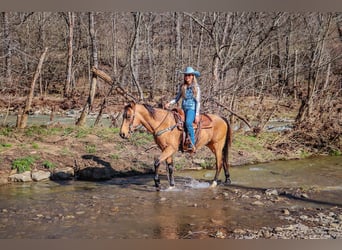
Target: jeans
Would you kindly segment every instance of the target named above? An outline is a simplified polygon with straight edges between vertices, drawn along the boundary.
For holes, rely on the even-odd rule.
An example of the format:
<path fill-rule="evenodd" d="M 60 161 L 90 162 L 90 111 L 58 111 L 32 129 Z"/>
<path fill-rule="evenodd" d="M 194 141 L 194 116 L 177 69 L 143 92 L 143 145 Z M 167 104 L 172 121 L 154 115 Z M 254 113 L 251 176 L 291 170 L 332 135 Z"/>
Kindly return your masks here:
<path fill-rule="evenodd" d="M 185 127 L 190 137 L 192 144 L 195 145 L 195 135 L 193 125 L 192 125 L 195 119 L 195 110 L 187 109 L 189 110 L 184 110 L 185 112 Z"/>

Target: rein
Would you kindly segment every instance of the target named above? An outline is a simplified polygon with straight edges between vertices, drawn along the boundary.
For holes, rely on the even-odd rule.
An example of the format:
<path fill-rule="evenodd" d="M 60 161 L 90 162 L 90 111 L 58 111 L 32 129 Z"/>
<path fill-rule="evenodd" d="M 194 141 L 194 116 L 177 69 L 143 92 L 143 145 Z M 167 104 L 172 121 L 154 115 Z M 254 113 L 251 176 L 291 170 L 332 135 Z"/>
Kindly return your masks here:
<path fill-rule="evenodd" d="M 155 132 L 153 132 L 153 135 L 157 137 L 165 133 L 165 132 L 172 131 L 176 126 L 177 128 L 177 122 L 176 124 L 169 127 L 165 129 L 163 129 L 157 132 L 156 131 L 164 122 L 170 113 L 168 110 L 167 113 L 163 119 L 158 126 L 154 129 L 153 129 L 151 125 L 151 129 Z M 134 128 L 133 125 L 135 117 L 135 108 L 134 106 L 133 115 L 133 116 L 130 122 L 129 127 L 129 132 L 132 133 L 133 133 L 133 131 L 142 127 L 144 126 L 141 124 Z"/>

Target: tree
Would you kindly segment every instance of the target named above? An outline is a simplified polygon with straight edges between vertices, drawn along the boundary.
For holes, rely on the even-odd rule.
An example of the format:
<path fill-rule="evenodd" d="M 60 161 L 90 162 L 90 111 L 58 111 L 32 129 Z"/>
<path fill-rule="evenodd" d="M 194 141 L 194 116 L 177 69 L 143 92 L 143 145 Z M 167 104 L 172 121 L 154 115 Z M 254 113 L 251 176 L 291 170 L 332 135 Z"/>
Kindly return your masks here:
<path fill-rule="evenodd" d="M 92 75 L 90 85 L 89 95 L 86 103 L 85 104 L 80 117 L 79 118 L 76 123 L 77 126 L 84 126 L 84 125 L 86 121 L 86 117 L 91 109 L 94 103 L 94 99 L 96 90 L 97 80 L 97 76 L 96 74 L 92 72 L 91 75 Z M 88 15 L 89 21 L 89 32 L 91 43 L 91 67 L 99 68 L 98 67 L 98 59 L 97 42 L 95 28 L 94 13 L 89 11 Z"/>
<path fill-rule="evenodd" d="M 48 48 L 45 48 L 45 49 L 41 56 L 40 57 L 39 62 L 36 69 L 31 85 L 29 94 L 28 94 L 25 107 L 22 114 L 21 115 L 19 110 L 17 121 L 17 127 L 20 128 L 24 128 L 26 127 L 28 118 L 29 112 L 31 109 L 32 102 L 34 94 L 35 85 L 38 78 L 41 72 L 42 67 Z"/>
<path fill-rule="evenodd" d="M 133 84 L 135 85 L 138 91 L 139 99 L 142 100 L 144 99 L 143 92 L 139 82 L 139 63 L 138 63 L 140 51 L 139 50 L 139 37 L 141 18 L 141 13 L 139 12 L 135 12 L 133 13 L 134 23 L 134 32 L 132 36 L 132 39 L 131 44 L 129 49 L 130 51 L 130 66 L 132 77 Z"/>
<path fill-rule="evenodd" d="M 72 80 L 72 73 L 73 53 L 73 46 L 74 30 L 75 16 L 74 12 L 67 12 L 67 16 L 65 16 L 65 18 L 68 28 L 68 47 L 67 58 L 66 77 L 66 81 L 64 87 L 64 96 L 66 97 L 70 97 L 71 88 Z"/>
<path fill-rule="evenodd" d="M 5 76 L 7 84 L 7 85 L 11 86 L 12 84 L 12 50 L 10 32 L 10 26 L 8 14 L 7 12 L 2 12 L 3 26 L 4 46 L 5 69 Z"/>

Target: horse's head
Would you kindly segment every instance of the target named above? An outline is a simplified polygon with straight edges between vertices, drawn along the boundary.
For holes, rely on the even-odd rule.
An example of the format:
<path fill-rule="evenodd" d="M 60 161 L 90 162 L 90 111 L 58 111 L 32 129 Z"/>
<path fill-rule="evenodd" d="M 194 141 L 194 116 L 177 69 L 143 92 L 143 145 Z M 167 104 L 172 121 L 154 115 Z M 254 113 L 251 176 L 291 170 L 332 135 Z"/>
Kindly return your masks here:
<path fill-rule="evenodd" d="M 128 139 L 135 129 L 141 125 L 140 120 L 136 118 L 136 103 L 134 102 L 130 102 L 129 104 L 124 107 L 123 117 L 122 124 L 120 130 L 120 136 L 125 139 Z"/>

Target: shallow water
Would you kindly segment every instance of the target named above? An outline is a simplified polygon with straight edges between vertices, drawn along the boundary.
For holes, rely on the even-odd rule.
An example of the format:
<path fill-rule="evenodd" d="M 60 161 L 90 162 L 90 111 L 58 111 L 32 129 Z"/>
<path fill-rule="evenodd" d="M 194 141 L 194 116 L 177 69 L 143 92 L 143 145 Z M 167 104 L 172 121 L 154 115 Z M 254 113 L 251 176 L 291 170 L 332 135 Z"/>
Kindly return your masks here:
<path fill-rule="evenodd" d="M 125 178 L 117 178 L 104 182 L 84 182 L 84 181 L 16 183 L 0 187 L 0 238 L 9 238 L 41 239 L 54 238 L 61 239 L 65 238 L 108 239 L 148 239 L 186 238 L 191 234 L 192 238 L 200 238 L 204 234 L 208 234 L 208 228 L 214 226 L 218 228 L 223 227 L 229 230 L 246 227 L 251 228 L 259 228 L 270 225 L 277 226 L 284 222 L 280 221 L 279 216 L 286 202 L 258 208 L 241 198 L 236 198 L 232 193 L 252 189 L 279 188 L 283 187 L 308 189 L 313 187 L 322 191 L 313 200 L 303 201 L 292 201 L 289 206 L 323 206 L 337 205 L 342 206 L 342 157 L 328 157 L 305 160 L 291 161 L 284 161 L 238 167 L 231 168 L 232 186 L 226 186 L 220 185 L 214 189 L 207 188 L 214 173 L 213 170 L 176 172 L 176 187 L 172 190 L 167 189 L 167 178 L 162 176 L 162 192 L 156 192 L 153 186 L 153 176 L 147 175 Z"/>

